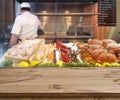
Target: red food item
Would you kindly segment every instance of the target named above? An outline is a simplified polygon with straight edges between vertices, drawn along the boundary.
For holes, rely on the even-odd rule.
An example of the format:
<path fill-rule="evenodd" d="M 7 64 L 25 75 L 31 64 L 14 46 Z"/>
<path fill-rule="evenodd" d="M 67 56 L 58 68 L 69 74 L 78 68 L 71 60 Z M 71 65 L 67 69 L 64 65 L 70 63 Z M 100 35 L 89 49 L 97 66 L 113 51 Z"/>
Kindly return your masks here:
<path fill-rule="evenodd" d="M 59 41 L 57 43 L 56 41 L 56 46 L 62 45 L 63 43 Z"/>
<path fill-rule="evenodd" d="M 72 62 L 70 58 L 67 57 L 69 56 L 63 53 L 61 53 L 61 60 L 65 62 Z"/>
<path fill-rule="evenodd" d="M 56 42 L 56 46 L 61 48 L 68 49 L 67 45 L 66 47 L 62 42 Z"/>
<path fill-rule="evenodd" d="M 61 52 L 66 54 L 67 56 L 69 52 L 69 50 L 64 48 L 60 48 Z"/>

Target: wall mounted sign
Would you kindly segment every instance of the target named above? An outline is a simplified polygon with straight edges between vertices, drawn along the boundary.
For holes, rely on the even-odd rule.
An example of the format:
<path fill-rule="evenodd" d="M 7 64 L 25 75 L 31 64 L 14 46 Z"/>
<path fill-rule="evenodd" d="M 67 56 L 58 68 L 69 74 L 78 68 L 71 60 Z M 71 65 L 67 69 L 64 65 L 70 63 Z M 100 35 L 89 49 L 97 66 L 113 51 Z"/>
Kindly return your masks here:
<path fill-rule="evenodd" d="M 116 0 L 99 0 L 98 3 L 98 14 L 99 12 L 98 19 L 98 25 L 101 26 L 116 26 Z"/>

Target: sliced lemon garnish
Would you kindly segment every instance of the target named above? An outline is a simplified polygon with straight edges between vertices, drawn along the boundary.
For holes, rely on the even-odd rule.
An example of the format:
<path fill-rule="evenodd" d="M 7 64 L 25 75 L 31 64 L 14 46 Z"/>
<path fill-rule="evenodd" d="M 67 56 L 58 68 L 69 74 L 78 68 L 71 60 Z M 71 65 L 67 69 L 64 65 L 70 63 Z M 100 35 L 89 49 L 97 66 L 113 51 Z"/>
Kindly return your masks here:
<path fill-rule="evenodd" d="M 95 66 L 97 67 L 101 67 L 102 65 L 100 63 L 96 63 Z"/>
<path fill-rule="evenodd" d="M 105 62 L 101 64 L 103 65 L 101 66 L 106 67 L 110 67 L 110 63 L 106 62 Z"/>
<path fill-rule="evenodd" d="M 29 67 L 29 63 L 25 61 L 20 61 L 22 62 L 18 63 L 18 67 Z"/>
<path fill-rule="evenodd" d="M 57 61 L 56 64 L 57 65 L 60 67 L 64 66 L 63 65 L 63 61 Z"/>
<path fill-rule="evenodd" d="M 40 63 L 39 61 L 33 61 L 30 63 L 30 67 L 34 67 L 36 65 Z"/>
<path fill-rule="evenodd" d="M 113 67 L 119 67 L 120 65 L 119 63 L 115 62 L 113 63 L 111 63 L 110 66 Z"/>

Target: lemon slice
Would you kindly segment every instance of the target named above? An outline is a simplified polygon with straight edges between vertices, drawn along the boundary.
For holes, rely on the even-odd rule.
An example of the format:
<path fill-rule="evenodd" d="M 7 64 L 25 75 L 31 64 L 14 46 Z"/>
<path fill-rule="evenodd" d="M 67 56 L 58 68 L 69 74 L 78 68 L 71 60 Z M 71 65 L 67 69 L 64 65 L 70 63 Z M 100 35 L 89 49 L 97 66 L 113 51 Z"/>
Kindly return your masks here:
<path fill-rule="evenodd" d="M 105 62 L 101 65 L 104 67 L 110 67 L 110 63 L 106 62 Z"/>
<path fill-rule="evenodd" d="M 115 62 L 110 64 L 112 68 L 113 67 L 120 67 L 120 64 Z"/>
<path fill-rule="evenodd" d="M 33 61 L 30 63 L 30 67 L 34 67 L 36 65 L 40 63 L 39 61 Z"/>
<path fill-rule="evenodd" d="M 57 61 L 56 64 L 57 65 L 60 67 L 64 66 L 63 65 L 63 61 Z"/>
<path fill-rule="evenodd" d="M 25 61 L 20 61 L 22 62 L 18 63 L 18 67 L 29 67 L 29 63 Z"/>
<path fill-rule="evenodd" d="M 95 66 L 97 67 L 101 67 L 102 65 L 100 63 L 96 63 Z"/>

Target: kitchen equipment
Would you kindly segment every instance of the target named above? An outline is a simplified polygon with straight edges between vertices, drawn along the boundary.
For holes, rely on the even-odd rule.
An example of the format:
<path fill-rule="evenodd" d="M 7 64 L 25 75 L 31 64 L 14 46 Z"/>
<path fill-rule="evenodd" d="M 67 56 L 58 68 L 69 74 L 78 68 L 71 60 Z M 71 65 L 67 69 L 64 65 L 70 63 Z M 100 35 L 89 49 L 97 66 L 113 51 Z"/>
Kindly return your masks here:
<path fill-rule="evenodd" d="M 91 36 L 94 37 L 93 35 L 94 33 L 94 27 L 93 23 L 92 16 L 96 15 L 95 12 L 94 3 L 95 5 L 96 0 L 85 1 L 83 0 L 69 0 L 65 1 L 61 0 L 53 0 L 55 1 L 49 0 L 41 0 L 35 1 L 33 2 L 32 0 L 30 1 L 28 0 L 28 2 L 30 2 L 32 10 L 31 8 L 31 10 L 34 14 L 38 16 L 42 23 L 42 29 L 44 32 L 44 34 L 45 36 L 49 34 L 54 33 L 52 34 L 56 33 L 56 36 L 57 38 L 63 36 L 61 37 L 68 36 L 88 36 L 88 38 L 87 39 L 91 37 Z M 20 3 L 23 0 L 16 0 L 20 2 L 17 2 L 16 3 L 16 16 L 20 8 Z M 75 41 L 75 38 L 74 39 Z"/>

